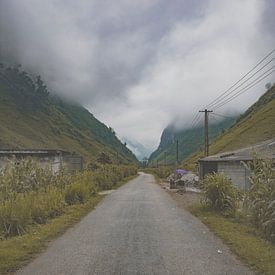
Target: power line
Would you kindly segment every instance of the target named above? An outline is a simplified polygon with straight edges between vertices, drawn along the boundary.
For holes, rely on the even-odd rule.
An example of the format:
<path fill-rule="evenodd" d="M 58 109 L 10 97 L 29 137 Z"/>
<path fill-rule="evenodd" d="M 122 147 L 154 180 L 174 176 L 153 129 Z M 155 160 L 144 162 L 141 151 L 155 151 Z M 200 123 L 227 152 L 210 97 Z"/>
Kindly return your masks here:
<path fill-rule="evenodd" d="M 247 84 L 246 86 L 242 87 L 247 82 L 260 72 L 266 67 L 273 61 L 275 60 L 274 56 L 266 63 L 255 72 L 251 75 L 249 75 L 275 52 L 275 49 L 274 49 L 271 51 L 266 55 L 251 69 L 246 73 L 228 89 L 207 105 L 202 109 L 206 109 L 210 107 L 214 109 L 215 110 L 223 106 L 234 99 L 242 94 L 256 85 L 261 81 L 273 73 L 274 71 L 273 69 L 275 66 L 273 66 L 262 74 Z M 190 123 L 191 128 L 195 128 L 201 120 L 201 113 L 196 113 L 196 114 L 193 119 Z M 225 117 L 225 116 L 215 113 L 216 115 Z M 250 76 L 246 79 L 244 79 L 248 76 Z M 238 89 L 241 88 L 240 90 Z M 232 93 L 235 92 L 234 94 Z"/>
<path fill-rule="evenodd" d="M 260 79 L 257 81 L 255 80 L 251 82 L 251 83 L 246 86 L 248 88 L 242 88 L 241 90 L 234 94 L 229 98 L 225 101 L 220 103 L 218 106 L 214 106 L 214 108 L 212 109 L 216 110 L 221 107 L 235 99 L 237 97 L 244 93 L 253 87 L 266 78 L 270 75 L 275 72 L 275 70 L 272 70 L 272 71 L 265 75 L 265 73 L 263 74 L 259 77 L 256 79 Z M 274 65 L 273 68 L 275 67 Z M 264 77 L 261 77 L 262 76 Z M 254 82 L 256 83 L 253 83 Z"/>
<path fill-rule="evenodd" d="M 234 117 L 227 116 L 220 114 L 212 112 L 211 115 L 219 116 L 225 118 L 232 118 Z"/>
<path fill-rule="evenodd" d="M 275 49 L 274 49 L 265 56 L 251 69 L 236 82 L 229 88 L 219 96 L 208 104 L 208 105 L 205 106 L 205 108 L 208 108 L 215 103 L 222 97 L 225 95 L 233 88 L 238 84 L 253 71 L 261 64 L 270 56 L 275 52 Z M 275 59 L 273 58 L 268 64 Z"/>
<path fill-rule="evenodd" d="M 258 73 L 261 71 L 274 60 L 275 60 L 275 58 L 274 58 L 271 60 L 266 64 L 258 70 L 252 75 L 239 85 L 231 91 L 224 96 L 214 103 L 210 105 L 213 109 L 215 105 L 219 105 L 223 100 L 227 100 L 226 97 L 227 97 L 244 85 L 244 84 L 252 78 Z M 268 72 L 274 68 L 274 66 L 271 67 L 271 68 L 266 71 L 261 75 L 257 77 L 257 78 L 252 81 L 252 82 L 256 80 L 262 76 L 264 74 Z"/>
<path fill-rule="evenodd" d="M 193 128 L 197 128 L 195 127 L 200 123 L 202 116 L 202 114 L 198 112 L 197 116 L 196 114 L 196 119 L 192 121 L 194 122 L 192 123 L 190 128 L 195 129 Z"/>
<path fill-rule="evenodd" d="M 189 124 L 190 128 L 193 128 L 193 126 L 196 122 L 200 114 L 199 113 L 195 113 L 197 114 L 193 117 L 193 119 Z"/>

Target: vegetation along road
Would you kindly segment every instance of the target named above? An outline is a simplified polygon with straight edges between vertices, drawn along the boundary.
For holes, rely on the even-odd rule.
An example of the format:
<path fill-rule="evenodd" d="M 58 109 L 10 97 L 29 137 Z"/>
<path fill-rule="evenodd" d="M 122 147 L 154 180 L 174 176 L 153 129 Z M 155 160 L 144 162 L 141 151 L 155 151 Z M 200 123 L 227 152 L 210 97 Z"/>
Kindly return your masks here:
<path fill-rule="evenodd" d="M 131 181 L 108 196 L 99 204 L 97 208 L 88 215 L 77 225 L 68 231 L 61 237 L 49 245 L 48 249 L 30 264 L 18 272 L 18 274 L 253 274 L 250 270 L 237 259 L 221 241 L 217 238 L 199 221 L 190 214 L 182 209 L 177 208 L 176 204 L 166 192 L 154 182 L 153 176 L 146 174 L 140 174 L 137 178 Z"/>

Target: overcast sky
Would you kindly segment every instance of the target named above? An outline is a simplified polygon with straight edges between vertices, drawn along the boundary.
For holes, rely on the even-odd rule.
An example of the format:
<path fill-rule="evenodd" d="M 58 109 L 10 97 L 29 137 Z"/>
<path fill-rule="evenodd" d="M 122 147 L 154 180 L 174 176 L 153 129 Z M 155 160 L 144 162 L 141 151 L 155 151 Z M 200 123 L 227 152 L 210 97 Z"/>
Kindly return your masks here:
<path fill-rule="evenodd" d="M 237 80 L 263 57 L 275 47 L 275 0 L 170 0 L 13 0 L 0 0 L 0 58 L 22 64 L 24 68 L 42 75 L 51 90 L 76 100 L 85 106 L 99 119 L 116 130 L 118 136 L 137 141 L 152 149 L 157 147 L 162 130 L 168 124 L 174 122 L 181 127 L 186 127 L 199 109 L 210 102 Z M 219 113 L 241 112 L 257 99 L 263 93 L 265 82 L 274 81 L 274 73 L 262 83 L 222 108 Z"/>

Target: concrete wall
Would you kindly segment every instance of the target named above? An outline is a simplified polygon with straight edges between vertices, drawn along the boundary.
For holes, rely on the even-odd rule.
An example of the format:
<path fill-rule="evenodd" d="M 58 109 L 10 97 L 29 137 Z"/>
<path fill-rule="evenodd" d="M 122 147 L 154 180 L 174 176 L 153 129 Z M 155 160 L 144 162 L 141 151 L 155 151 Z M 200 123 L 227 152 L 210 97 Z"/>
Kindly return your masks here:
<path fill-rule="evenodd" d="M 82 170 L 83 166 L 83 158 L 80 156 L 73 156 L 67 155 L 69 156 L 55 155 L 49 155 L 45 156 L 32 156 L 30 157 L 35 161 L 37 161 L 42 168 L 46 168 L 48 166 L 55 172 L 59 170 L 61 165 L 65 165 L 68 169 L 72 171 L 77 170 Z M 4 156 L 0 157 L 0 170 L 3 169 L 8 162 L 12 157 L 11 157 Z M 17 158 L 18 160 L 19 161 L 30 156 L 21 156 Z"/>
<path fill-rule="evenodd" d="M 58 171 L 61 165 L 62 161 L 62 157 L 58 155 L 53 156 L 37 157 L 32 157 L 33 160 L 38 162 L 42 168 L 47 168 L 45 167 L 50 166 L 51 169 L 56 172 Z"/>
<path fill-rule="evenodd" d="M 68 169 L 73 171 L 78 170 L 82 170 L 83 168 L 83 158 L 81 156 L 77 156 L 71 155 L 73 156 L 67 156 L 63 158 L 63 162 L 67 167 Z"/>
<path fill-rule="evenodd" d="M 212 173 L 216 173 L 218 172 L 217 167 L 217 162 L 200 162 L 199 165 L 199 176 L 200 180 L 204 179 L 207 174 Z"/>
<path fill-rule="evenodd" d="M 249 173 L 243 165 L 238 161 L 234 162 L 218 162 L 218 173 L 221 173 L 231 180 L 234 185 L 245 190 L 247 190 L 249 187 L 249 181 L 248 179 Z"/>

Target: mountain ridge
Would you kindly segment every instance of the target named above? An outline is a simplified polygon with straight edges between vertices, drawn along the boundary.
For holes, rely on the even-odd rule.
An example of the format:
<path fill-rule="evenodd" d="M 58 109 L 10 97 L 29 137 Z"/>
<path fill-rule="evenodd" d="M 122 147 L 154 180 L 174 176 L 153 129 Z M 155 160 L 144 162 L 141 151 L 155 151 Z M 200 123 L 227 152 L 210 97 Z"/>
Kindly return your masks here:
<path fill-rule="evenodd" d="M 202 125 L 190 129 L 178 130 L 172 125 L 168 125 L 163 131 L 161 137 L 160 143 L 156 151 L 152 153 L 149 159 L 150 165 L 153 162 L 164 165 L 175 164 L 176 160 L 176 140 L 178 140 L 179 148 L 179 161 L 181 161 L 189 155 L 194 152 L 200 147 L 203 146 L 204 138 L 204 129 Z M 209 136 L 210 140 L 229 127 L 233 124 L 236 118 L 232 117 L 233 118 L 226 118 L 220 121 L 213 123 L 209 125 Z"/>
<path fill-rule="evenodd" d="M 97 119 L 86 109 L 78 104 L 66 101 L 48 92 L 47 87 L 39 75 L 34 79 L 30 75 L 18 68 L 5 67 L 1 64 L 0 71 L 0 146 L 3 148 L 10 148 L 25 149 L 29 148 L 42 149 L 61 149 L 83 155 L 86 160 L 96 160 L 99 154 L 104 151 L 109 154 L 113 162 L 137 163 L 137 160 L 133 153 L 118 139 L 113 129 L 108 127 Z"/>
<path fill-rule="evenodd" d="M 275 137 L 275 84 L 269 89 L 252 105 L 242 114 L 230 128 L 222 134 L 216 137 L 211 143 L 209 147 L 209 154 L 212 155 L 219 153 L 235 150 L 254 145 L 260 142 L 271 139 Z M 202 150 L 198 150 L 181 162 L 184 167 L 189 167 L 194 170 L 196 169 L 196 161 L 204 156 L 203 152 Z"/>

